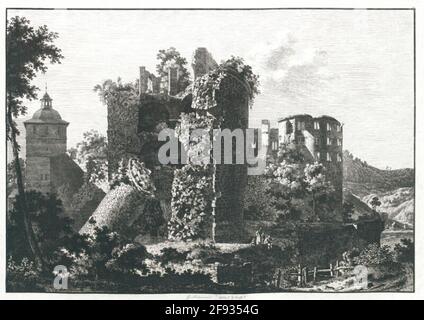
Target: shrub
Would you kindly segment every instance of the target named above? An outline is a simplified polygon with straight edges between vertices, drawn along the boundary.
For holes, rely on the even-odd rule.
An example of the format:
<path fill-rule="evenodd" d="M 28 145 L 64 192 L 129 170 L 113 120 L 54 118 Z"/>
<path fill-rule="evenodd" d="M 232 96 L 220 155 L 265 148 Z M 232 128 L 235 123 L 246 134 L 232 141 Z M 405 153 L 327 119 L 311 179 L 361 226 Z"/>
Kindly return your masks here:
<path fill-rule="evenodd" d="M 95 227 L 93 235 L 85 235 L 85 238 L 78 240 L 82 241 L 74 247 L 61 248 L 60 253 L 63 262 L 70 270 L 71 276 L 79 280 L 86 279 L 92 279 L 96 280 L 103 279 L 118 279 L 125 280 L 127 276 L 139 275 L 139 273 L 146 273 L 147 269 L 144 262 L 148 255 L 146 248 L 140 244 L 134 244 L 128 239 L 115 232 L 111 232 L 107 227 Z"/>
<path fill-rule="evenodd" d="M 147 268 L 144 263 L 145 259 L 148 257 L 148 253 L 146 249 L 143 245 L 139 244 L 134 244 L 130 243 L 114 249 L 112 252 L 112 258 L 106 263 L 106 267 L 110 270 L 116 273 L 127 274 L 138 274 L 138 272 L 147 273 Z"/>
<path fill-rule="evenodd" d="M 160 77 L 166 77 L 168 74 L 168 68 L 171 66 L 178 68 L 179 75 L 178 80 L 176 85 L 178 93 L 184 90 L 190 83 L 188 70 L 186 68 L 187 62 L 186 58 L 182 57 L 178 51 L 173 47 L 169 47 L 171 48 L 159 50 L 157 57 L 158 61 L 159 59 L 159 64 L 157 64 L 156 69 Z M 164 88 L 162 90 L 166 90 L 169 88 Z"/>
<path fill-rule="evenodd" d="M 381 246 L 381 247 L 377 244 L 370 244 L 356 257 L 354 259 L 355 264 L 359 265 L 372 266 L 388 266 L 394 264 L 394 255 L 389 246 Z"/>
<path fill-rule="evenodd" d="M 159 292 L 179 292 L 177 293 L 186 292 L 198 292 L 202 291 L 209 292 L 214 284 L 212 281 L 210 276 L 201 272 L 186 271 L 181 273 L 178 273 L 169 268 L 161 275 L 157 273 L 151 274 L 141 279 L 140 284 L 143 288 L 143 292 L 149 289 L 156 293 Z"/>
<path fill-rule="evenodd" d="M 46 195 L 36 191 L 30 191 L 25 193 L 29 211 L 28 213 L 35 236 L 45 260 L 50 262 L 54 257 L 52 254 L 70 238 L 76 235 L 71 226 L 72 220 L 63 216 L 63 209 L 61 200 L 54 194 L 48 194 Z M 10 210 L 7 222 L 7 254 L 17 261 L 29 256 L 31 254 L 26 244 L 22 239 L 26 239 L 22 218 L 22 214 L 17 203 L 22 200 L 19 195 L 15 199 L 11 210 Z"/>
<path fill-rule="evenodd" d="M 246 188 L 244 200 L 244 215 L 245 219 L 250 220 L 259 220 L 270 219 L 274 218 L 275 214 L 275 210 L 272 205 L 270 200 L 272 196 L 271 197 L 270 190 L 270 180 L 263 176 L 248 176 L 248 183 Z"/>
<path fill-rule="evenodd" d="M 394 249 L 396 260 L 396 261 L 406 263 L 414 263 L 414 259 L 415 255 L 414 250 L 414 244 L 412 240 L 408 239 L 401 239 L 401 243 L 395 245 Z"/>
<path fill-rule="evenodd" d="M 284 250 L 278 246 L 273 246 L 270 248 L 267 247 L 267 245 L 255 245 L 257 246 L 252 246 L 245 248 L 239 249 L 233 254 L 244 262 L 250 262 L 260 264 L 270 263 L 273 264 L 279 264 L 284 263 L 290 261 L 289 253 L 290 249 Z"/>
<path fill-rule="evenodd" d="M 252 247 L 243 248 L 235 252 L 232 261 L 240 264 L 251 263 L 253 274 L 253 281 L 256 286 L 269 286 L 273 284 L 275 279 L 275 273 L 277 268 L 287 267 L 293 263 L 294 252 L 292 247 L 283 248 L 276 246 L 269 248 L 265 245 L 250 246 Z"/>
<path fill-rule="evenodd" d="M 158 258 L 162 266 L 167 264 L 170 262 L 181 262 L 185 261 L 189 252 L 190 251 L 178 251 L 177 249 L 170 247 L 166 247 L 168 248 L 164 248 L 161 250 L 161 254 Z"/>
<path fill-rule="evenodd" d="M 203 242 L 199 242 L 201 243 L 196 244 L 191 251 L 187 256 L 187 259 L 192 260 L 200 260 L 205 263 L 211 263 L 219 260 L 219 256 L 222 255 L 213 243 Z"/>
<path fill-rule="evenodd" d="M 38 291 L 39 287 L 37 286 L 38 280 L 40 276 L 40 270 L 38 270 L 35 263 L 27 258 L 23 258 L 23 259 L 19 261 L 15 261 L 12 257 L 9 257 L 6 268 L 7 273 L 6 282 L 7 291 L 17 292 Z"/>

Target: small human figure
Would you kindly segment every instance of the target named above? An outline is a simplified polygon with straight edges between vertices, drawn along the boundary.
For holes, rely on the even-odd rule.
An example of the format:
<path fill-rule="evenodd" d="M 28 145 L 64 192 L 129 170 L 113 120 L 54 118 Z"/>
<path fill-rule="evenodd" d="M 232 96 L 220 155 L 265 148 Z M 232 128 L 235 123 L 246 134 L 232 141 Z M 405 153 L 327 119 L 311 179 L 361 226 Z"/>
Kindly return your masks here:
<path fill-rule="evenodd" d="M 263 235 L 262 228 L 260 228 L 256 231 L 255 236 L 255 245 L 259 245 L 262 244 L 263 238 L 262 239 Z"/>
<path fill-rule="evenodd" d="M 266 235 L 263 243 L 267 246 L 268 249 L 271 249 L 272 247 L 272 240 L 271 236 L 267 235 Z"/>

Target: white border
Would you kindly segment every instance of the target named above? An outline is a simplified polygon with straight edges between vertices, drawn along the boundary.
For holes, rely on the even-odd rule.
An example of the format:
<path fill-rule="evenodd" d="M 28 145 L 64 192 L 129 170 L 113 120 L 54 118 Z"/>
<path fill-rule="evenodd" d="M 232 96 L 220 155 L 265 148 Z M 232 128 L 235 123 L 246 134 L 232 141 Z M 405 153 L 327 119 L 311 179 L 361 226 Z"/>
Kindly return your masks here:
<path fill-rule="evenodd" d="M 424 108 L 423 81 L 424 71 L 422 61 L 424 54 L 424 31 L 423 27 L 424 15 L 424 5 L 419 0 L 377 1 L 275 1 L 257 1 L 245 0 L 239 3 L 222 0 L 206 1 L 177 1 L 158 0 L 147 2 L 124 0 L 117 1 L 103 0 L 89 1 L 85 0 L 61 1 L 16 1 L 4 0 L 0 9 L 1 22 L 0 37 L 1 48 L 0 52 L 1 62 L 0 93 L 3 101 L 5 96 L 5 55 L 5 8 L 9 7 L 52 8 L 299 8 L 303 7 L 316 8 L 416 8 L 416 154 L 416 164 L 423 164 Z M 236 299 L 282 299 L 286 300 L 341 299 L 345 300 L 358 299 L 424 299 L 424 294 L 424 237 L 422 232 L 424 228 L 423 205 L 423 199 L 420 197 L 423 193 L 424 172 L 421 165 L 416 166 L 416 227 L 415 242 L 416 246 L 415 285 L 415 293 L 278 293 L 235 295 L 194 294 L 91 294 L 5 293 L 5 211 L 5 163 L 5 126 L 4 111 L 2 111 L 0 125 L 0 150 L 1 157 L 0 191 L 1 195 L 0 202 L 0 299 L 47 299 L 51 300 L 102 299 L 132 299 L 153 300 L 160 299 L 168 300 L 183 299 L 211 299 L 218 300 L 235 298 Z"/>

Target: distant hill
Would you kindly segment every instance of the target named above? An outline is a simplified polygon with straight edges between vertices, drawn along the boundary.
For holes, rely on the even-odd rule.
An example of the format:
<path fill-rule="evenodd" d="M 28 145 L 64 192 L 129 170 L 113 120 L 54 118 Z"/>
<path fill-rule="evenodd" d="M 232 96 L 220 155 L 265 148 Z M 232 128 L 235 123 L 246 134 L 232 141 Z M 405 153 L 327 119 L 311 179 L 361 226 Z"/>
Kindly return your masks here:
<path fill-rule="evenodd" d="M 367 162 L 353 156 L 349 151 L 345 150 L 343 154 L 343 159 L 344 163 L 343 170 L 343 174 L 345 185 L 348 189 L 351 189 L 352 193 L 362 197 L 373 192 L 383 192 L 405 187 L 414 187 L 414 169 L 406 168 L 407 169 L 388 170 L 384 170 L 376 168 L 367 164 Z"/>
<path fill-rule="evenodd" d="M 382 203 L 377 212 L 386 214 L 390 220 L 411 226 L 413 225 L 414 217 L 414 186 L 415 182 L 414 173 L 414 169 L 382 170 L 369 165 L 364 161 L 355 157 L 348 151 L 344 151 L 344 166 L 343 170 L 344 178 L 344 190 L 360 198 L 364 203 L 368 204 L 374 196 L 378 197 Z"/>
<path fill-rule="evenodd" d="M 399 188 L 395 190 L 386 192 L 382 194 L 371 194 L 366 196 L 362 199 L 365 203 L 369 203 L 374 196 L 378 196 L 381 204 L 377 209 L 378 212 L 387 214 L 389 220 L 391 220 L 405 224 L 410 227 L 414 226 L 413 225 L 414 217 L 414 188 L 410 187 L 405 188 Z"/>

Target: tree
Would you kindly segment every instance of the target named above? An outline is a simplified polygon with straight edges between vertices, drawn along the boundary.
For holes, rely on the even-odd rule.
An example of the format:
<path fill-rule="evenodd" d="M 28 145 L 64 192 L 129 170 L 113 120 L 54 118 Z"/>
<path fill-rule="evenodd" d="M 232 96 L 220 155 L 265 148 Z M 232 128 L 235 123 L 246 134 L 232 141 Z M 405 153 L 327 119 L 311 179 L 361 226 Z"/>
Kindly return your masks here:
<path fill-rule="evenodd" d="M 371 201 L 370 204 L 374 211 L 376 211 L 377 207 L 379 207 L 381 204 L 381 202 L 377 196 L 374 196 Z"/>
<path fill-rule="evenodd" d="M 26 107 L 22 99 L 32 100 L 37 98 L 37 92 L 39 89 L 31 83 L 38 72 L 47 72 L 46 59 L 52 64 L 59 63 L 63 57 L 60 49 L 55 46 L 53 42 L 58 37 L 58 33 L 50 32 L 45 25 L 35 29 L 30 25 L 30 21 L 23 17 L 16 16 L 7 21 L 6 32 L 6 109 L 6 129 L 7 139 L 11 142 L 14 156 L 18 191 L 21 197 L 19 205 L 21 214 L 23 215 L 23 222 L 25 229 L 25 235 L 32 254 L 38 266 L 43 269 L 44 264 L 39 247 L 35 239 L 34 232 L 28 217 L 28 210 L 21 169 L 19 159 L 19 152 L 20 148 L 16 138 L 19 133 L 14 118 L 26 114 Z"/>
<path fill-rule="evenodd" d="M 282 213 L 284 218 L 298 219 L 305 208 L 301 202 L 306 202 L 310 197 L 312 210 L 315 219 L 319 220 L 317 209 L 319 205 L 326 202 L 334 191 L 332 184 L 326 179 L 325 172 L 325 167 L 319 163 L 307 164 L 296 162 L 300 159 L 299 154 L 293 150 L 287 152 L 285 160 L 277 164 L 271 164 L 267 167 L 266 174 L 269 179 L 271 179 L 269 191 L 272 201 L 273 206 Z"/>
<path fill-rule="evenodd" d="M 270 196 L 270 181 L 265 177 L 261 175 L 257 176 L 248 176 L 248 183 L 246 187 L 244 201 L 244 215 L 245 219 L 249 219 L 253 220 L 260 219 L 268 219 L 275 213 L 271 204 L 272 200 Z"/>
<path fill-rule="evenodd" d="M 170 67 L 174 67 L 178 68 L 179 78 L 178 83 L 178 87 L 177 92 L 180 92 L 186 89 L 186 88 L 190 83 L 189 77 L 189 73 L 186 67 L 187 63 L 186 58 L 182 57 L 178 51 L 173 47 L 168 48 L 170 49 L 163 50 L 159 50 L 157 57 L 159 63 L 156 67 L 158 73 L 160 77 L 166 78 L 168 74 L 168 70 Z"/>
<path fill-rule="evenodd" d="M 302 166 L 299 164 L 289 163 L 284 160 L 278 164 L 272 164 L 268 166 L 265 173 L 270 181 L 268 192 L 269 193 L 272 205 L 279 213 L 279 219 L 298 219 L 302 209 L 297 205 L 299 204 L 296 200 L 305 198 L 305 184 Z"/>
<path fill-rule="evenodd" d="M 17 177 L 15 168 L 16 164 L 14 159 L 13 161 L 7 164 L 7 196 L 9 196 L 12 191 L 17 188 Z M 21 169 L 21 173 L 25 171 L 25 162 L 22 158 L 18 158 L 20 163 L 19 165 Z M 25 183 L 25 181 L 23 180 L 23 183 Z M 23 174 L 23 178 L 24 179 L 24 175 Z"/>
<path fill-rule="evenodd" d="M 278 155 L 278 161 L 285 161 L 288 163 L 304 164 L 305 162 L 305 157 L 300 148 L 299 145 L 295 144 L 284 143 L 279 146 Z"/>
<path fill-rule="evenodd" d="M 115 104 L 121 105 L 121 103 L 128 104 L 134 103 L 138 102 L 138 92 L 134 83 L 123 83 L 121 78 L 119 76 L 116 82 L 110 79 L 104 81 L 100 84 L 95 85 L 93 91 L 97 93 L 102 103 L 107 106 L 111 106 Z"/>
<path fill-rule="evenodd" d="M 71 237 L 74 233 L 71 227 L 72 221 L 68 218 L 63 216 L 63 209 L 61 200 L 57 198 L 55 194 L 48 194 L 46 195 L 36 191 L 31 191 L 26 193 L 26 197 L 29 219 L 41 252 L 45 261 L 51 260 L 53 252 L 64 242 L 67 237 Z M 20 194 L 15 199 L 15 204 L 9 214 L 9 222 L 7 225 L 7 254 L 17 261 L 29 255 L 28 248 L 22 241 L 22 234 L 24 231 L 22 227 L 22 216 L 17 205 L 21 201 Z"/>
<path fill-rule="evenodd" d="M 266 169 L 265 175 L 269 182 L 269 186 L 266 192 L 270 201 L 270 205 L 276 209 L 278 213 L 277 220 L 288 220 L 286 219 L 296 220 L 300 218 L 303 209 L 301 205 L 301 201 L 305 196 L 305 185 L 303 169 L 305 162 L 304 156 L 299 147 L 296 145 L 286 143 L 279 146 L 278 155 L 276 163 L 271 163 Z"/>
<path fill-rule="evenodd" d="M 334 188 L 330 182 L 326 180 L 325 173 L 325 168 L 321 163 L 316 162 L 313 164 L 307 164 L 304 170 L 304 173 L 306 185 L 306 189 L 310 194 L 312 198 L 312 209 L 315 216 L 319 220 L 317 212 L 317 207 L 321 202 L 326 200 L 330 194 L 334 192 Z"/>
<path fill-rule="evenodd" d="M 100 185 L 105 184 L 108 176 L 107 169 L 107 138 L 94 129 L 83 133 L 83 140 L 76 145 L 76 149 L 71 149 L 68 151 L 79 164 L 85 169 L 87 181 Z"/>
<path fill-rule="evenodd" d="M 322 164 L 317 162 L 313 163 L 308 162 L 300 146 L 296 144 L 286 144 L 280 144 L 278 155 L 278 164 L 269 166 L 269 170 L 274 171 L 274 179 L 280 184 L 275 188 L 271 188 L 276 201 L 277 209 L 285 211 L 288 217 L 296 217 L 300 216 L 301 211 L 306 209 L 294 204 L 296 203 L 292 200 L 299 199 L 306 200 L 310 196 L 312 211 L 315 219 L 319 220 L 317 209 L 319 205 L 325 203 L 331 196 L 334 191 L 334 187 L 327 179 L 325 173 L 325 168 Z"/>
<path fill-rule="evenodd" d="M 400 242 L 395 245 L 394 250 L 397 262 L 401 262 L 408 263 L 413 263 L 414 261 L 415 253 L 414 244 L 412 240 L 410 239 L 402 238 Z"/>

